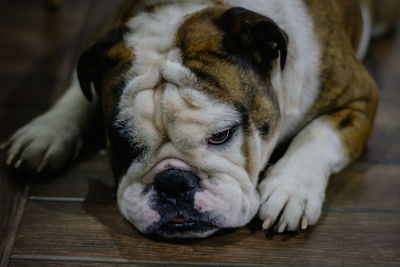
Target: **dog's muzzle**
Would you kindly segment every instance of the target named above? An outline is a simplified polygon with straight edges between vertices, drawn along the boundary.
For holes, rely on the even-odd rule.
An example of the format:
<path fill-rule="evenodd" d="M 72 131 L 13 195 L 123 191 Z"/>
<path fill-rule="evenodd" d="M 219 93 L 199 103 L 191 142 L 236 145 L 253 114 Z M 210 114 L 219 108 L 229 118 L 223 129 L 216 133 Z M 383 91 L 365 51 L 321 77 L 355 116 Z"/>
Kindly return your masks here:
<path fill-rule="evenodd" d="M 153 184 L 155 192 L 150 201 L 151 208 L 159 213 L 161 217 L 159 221 L 150 226 L 149 232 L 169 237 L 190 237 L 216 229 L 214 223 L 207 212 L 204 213 L 194 208 L 194 197 L 196 193 L 202 191 L 200 184 L 200 178 L 193 172 L 185 170 L 171 168 L 163 171 L 157 174 Z"/>

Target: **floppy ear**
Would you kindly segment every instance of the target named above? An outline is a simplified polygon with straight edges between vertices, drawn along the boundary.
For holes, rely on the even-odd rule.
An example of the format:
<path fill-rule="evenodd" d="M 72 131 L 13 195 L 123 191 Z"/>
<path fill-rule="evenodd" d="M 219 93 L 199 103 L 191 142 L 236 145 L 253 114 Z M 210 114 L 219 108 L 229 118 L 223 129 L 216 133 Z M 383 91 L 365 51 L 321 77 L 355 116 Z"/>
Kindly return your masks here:
<path fill-rule="evenodd" d="M 96 40 L 88 49 L 83 52 L 79 59 L 77 68 L 77 72 L 80 85 L 83 93 L 89 102 L 91 102 L 93 98 L 92 91 L 92 82 L 95 89 L 99 95 L 101 88 L 101 84 L 102 78 L 106 72 L 108 70 L 117 63 L 115 59 L 111 58 L 107 53 L 111 48 L 122 40 L 125 29 L 124 27 L 120 27 L 112 30 L 105 35 Z"/>
<path fill-rule="evenodd" d="M 245 61 L 257 67 L 262 73 L 266 73 L 271 67 L 272 61 L 280 57 L 280 66 L 283 71 L 286 62 L 288 41 L 288 36 L 278 25 L 269 18 L 243 8 L 237 7 L 225 11 L 217 21 L 217 25 L 225 32 L 223 43 L 224 47 L 231 53 Z"/>

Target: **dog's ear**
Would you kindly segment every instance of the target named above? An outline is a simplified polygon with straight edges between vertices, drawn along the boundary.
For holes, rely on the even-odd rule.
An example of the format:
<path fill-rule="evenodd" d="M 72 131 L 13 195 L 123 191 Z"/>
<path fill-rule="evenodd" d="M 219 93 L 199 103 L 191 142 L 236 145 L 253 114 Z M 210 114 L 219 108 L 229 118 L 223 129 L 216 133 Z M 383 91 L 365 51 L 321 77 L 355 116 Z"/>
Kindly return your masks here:
<path fill-rule="evenodd" d="M 80 57 L 78 62 L 77 71 L 79 82 L 83 93 L 89 102 L 91 102 L 93 98 L 91 85 L 93 84 L 97 94 L 100 94 L 102 78 L 107 71 L 117 63 L 116 60 L 109 56 L 107 52 L 111 49 L 123 39 L 123 35 L 126 29 L 123 26 L 112 30 L 98 39 L 90 45 L 88 49 L 85 50 Z"/>
<path fill-rule="evenodd" d="M 280 57 L 280 65 L 282 70 L 284 69 L 287 55 L 288 37 L 286 33 L 274 22 L 269 18 L 243 8 L 236 7 L 225 11 L 217 21 L 217 25 L 225 32 L 223 43 L 225 49 L 229 52 L 249 63 L 254 65 L 260 69 L 263 73 L 271 69 L 272 61 Z"/>

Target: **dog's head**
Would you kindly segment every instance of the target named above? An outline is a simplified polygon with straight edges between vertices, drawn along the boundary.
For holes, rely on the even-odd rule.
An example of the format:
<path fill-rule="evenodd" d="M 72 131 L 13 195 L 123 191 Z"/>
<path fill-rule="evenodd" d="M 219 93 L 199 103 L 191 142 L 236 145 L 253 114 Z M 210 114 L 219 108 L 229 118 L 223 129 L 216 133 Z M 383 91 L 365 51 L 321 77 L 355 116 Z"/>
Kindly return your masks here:
<path fill-rule="evenodd" d="M 82 88 L 88 99 L 92 99 L 91 82 L 98 93 L 103 112 L 109 157 L 115 176 L 119 179 L 118 202 L 121 213 L 143 233 L 153 233 L 167 237 L 206 237 L 221 228 L 239 227 L 249 222 L 258 210 L 259 203 L 257 187 L 259 173 L 264 167 L 277 141 L 280 116 L 277 96 L 271 85 L 271 72 L 284 69 L 288 37 L 274 22 L 267 18 L 242 8 L 234 8 L 221 5 L 196 11 L 179 22 L 174 21 L 174 14 L 169 14 L 171 21 L 164 22 L 161 28 L 148 13 L 140 14 L 123 27 L 113 30 L 93 44 L 82 56 L 79 63 L 78 74 Z"/>

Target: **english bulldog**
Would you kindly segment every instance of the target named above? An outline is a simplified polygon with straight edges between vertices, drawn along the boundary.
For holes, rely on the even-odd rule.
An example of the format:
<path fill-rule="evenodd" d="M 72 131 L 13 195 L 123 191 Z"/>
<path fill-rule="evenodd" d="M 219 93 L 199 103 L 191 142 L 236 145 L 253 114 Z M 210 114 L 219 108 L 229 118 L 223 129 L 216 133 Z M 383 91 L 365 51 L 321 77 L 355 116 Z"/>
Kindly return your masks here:
<path fill-rule="evenodd" d="M 262 222 L 262 228 L 279 232 L 300 230 L 316 223 L 320 215 L 329 176 L 340 171 L 359 156 L 372 128 L 377 101 L 376 85 L 360 62 L 365 53 L 371 30 L 371 1 L 341 0 L 220 0 L 152 0 L 148 1 L 125 1 L 105 31 L 80 57 L 76 76 L 64 96 L 47 112 L 19 130 L 2 146 L 8 150 L 7 164 L 16 168 L 23 168 L 39 172 L 59 169 L 78 154 L 82 144 L 82 136 L 93 127 L 96 114 L 100 113 L 104 126 L 109 161 L 118 184 L 117 201 L 121 214 L 141 232 L 171 238 L 204 238 L 223 228 L 234 228 L 246 225 L 257 213 Z M 290 144 L 282 157 L 274 165 L 270 163 L 271 154 L 284 143 Z"/>

